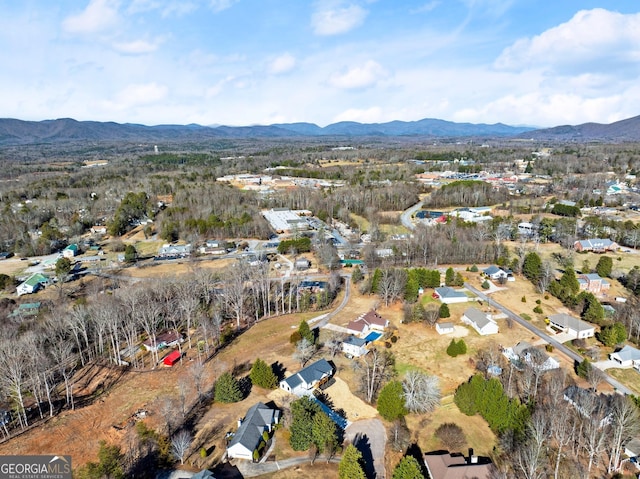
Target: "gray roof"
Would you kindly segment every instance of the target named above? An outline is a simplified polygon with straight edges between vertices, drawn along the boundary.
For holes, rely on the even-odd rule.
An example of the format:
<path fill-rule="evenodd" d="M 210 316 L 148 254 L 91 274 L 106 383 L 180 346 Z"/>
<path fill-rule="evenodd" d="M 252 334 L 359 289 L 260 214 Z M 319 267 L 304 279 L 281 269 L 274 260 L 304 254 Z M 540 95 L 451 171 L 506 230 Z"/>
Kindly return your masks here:
<path fill-rule="evenodd" d="M 481 329 L 485 326 L 491 322 L 491 321 L 484 312 L 472 307 L 470 307 L 465 311 L 464 315 Z"/>
<path fill-rule="evenodd" d="M 437 326 L 441 329 L 454 329 L 454 324 L 451 322 L 439 322 L 435 325 Z"/>
<path fill-rule="evenodd" d="M 254 450 L 258 445 L 266 428 L 275 423 L 280 414 L 279 410 L 270 408 L 260 401 L 248 410 L 245 418 L 233 438 L 228 447 L 230 447 L 236 444 L 241 444 L 249 450 Z"/>
<path fill-rule="evenodd" d="M 356 337 L 352 335 L 344 339 L 343 343 L 352 345 L 357 347 L 361 347 L 365 345 L 366 345 L 367 342 L 362 338 Z"/>
<path fill-rule="evenodd" d="M 626 344 L 622 349 L 614 353 L 623 361 L 635 361 L 640 360 L 640 350 Z"/>
<path fill-rule="evenodd" d="M 312 384 L 320 380 L 327 375 L 331 375 L 333 372 L 333 368 L 326 359 L 321 359 L 304 368 L 295 374 L 284 380 L 292 390 L 304 381 L 307 384 Z"/>
<path fill-rule="evenodd" d="M 515 354 L 519 356 L 526 350 L 533 347 L 531 344 L 525 341 L 519 341 L 512 349 Z"/>
<path fill-rule="evenodd" d="M 450 287 L 446 286 L 445 287 L 441 287 L 435 288 L 435 292 L 442 298 L 467 297 L 465 293 L 463 292 L 457 291 Z"/>
<path fill-rule="evenodd" d="M 492 265 L 483 270 L 483 272 L 487 275 L 493 275 L 501 272 L 505 272 L 502 269 L 495 265 Z"/>
<path fill-rule="evenodd" d="M 572 329 L 576 331 L 583 331 L 595 328 L 591 324 L 569 315 L 564 313 L 560 313 L 555 315 L 549 316 L 549 320 L 554 323 L 564 328 Z"/>

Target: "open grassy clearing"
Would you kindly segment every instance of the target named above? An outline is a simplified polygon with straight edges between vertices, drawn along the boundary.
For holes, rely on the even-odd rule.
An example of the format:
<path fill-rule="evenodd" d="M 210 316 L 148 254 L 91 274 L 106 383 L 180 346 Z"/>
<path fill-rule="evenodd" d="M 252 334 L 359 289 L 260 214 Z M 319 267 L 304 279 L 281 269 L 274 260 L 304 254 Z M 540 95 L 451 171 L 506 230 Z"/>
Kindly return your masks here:
<path fill-rule="evenodd" d="M 606 372 L 616 379 L 620 380 L 624 384 L 635 392 L 636 395 L 640 395 L 640 374 L 637 370 L 630 368 L 632 369 L 608 369 Z"/>
<path fill-rule="evenodd" d="M 378 226 L 380 231 L 386 234 L 408 234 L 410 233 L 405 227 L 400 224 L 379 224 Z M 370 231 L 370 222 L 365 218 L 361 216 L 351 213 L 350 216 L 356 223 L 361 231 Z M 389 212 L 391 215 L 399 217 L 401 212 Z"/>

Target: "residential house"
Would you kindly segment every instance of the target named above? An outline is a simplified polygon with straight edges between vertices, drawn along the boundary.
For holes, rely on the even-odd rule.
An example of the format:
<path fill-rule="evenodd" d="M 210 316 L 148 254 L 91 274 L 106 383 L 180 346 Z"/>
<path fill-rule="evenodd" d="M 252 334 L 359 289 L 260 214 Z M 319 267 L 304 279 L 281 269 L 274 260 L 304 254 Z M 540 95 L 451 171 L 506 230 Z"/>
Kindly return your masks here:
<path fill-rule="evenodd" d="M 356 319 L 349 322 L 347 326 L 347 332 L 353 335 L 362 336 L 366 335 L 371 330 L 384 331 L 389 325 L 389 321 L 383 318 L 374 310 L 370 310 L 370 311 L 362 315 Z"/>
<path fill-rule="evenodd" d="M 443 303 L 447 304 L 467 302 L 469 299 L 465 293 L 461 291 L 457 291 L 450 287 L 446 286 L 436 288 L 433 295 L 435 299 L 439 299 Z"/>
<path fill-rule="evenodd" d="M 189 257 L 191 254 L 192 247 L 191 244 L 181 245 L 176 245 L 164 244 L 159 250 L 155 258 L 168 259 L 173 259 Z"/>
<path fill-rule="evenodd" d="M 517 344 L 510 348 L 505 348 L 503 351 L 503 355 L 512 362 L 523 365 L 527 364 L 540 371 L 546 371 L 559 368 L 560 364 L 555 358 L 551 357 L 539 348 L 537 348 L 525 341 L 520 341 Z"/>
<path fill-rule="evenodd" d="M 207 469 L 204 469 L 191 476 L 191 479 L 215 479 L 215 477 L 212 472 Z"/>
<path fill-rule="evenodd" d="M 617 351 L 610 354 L 609 358 L 619 363 L 623 367 L 634 367 L 640 371 L 640 350 L 626 344 L 623 348 Z"/>
<path fill-rule="evenodd" d="M 277 409 L 266 406 L 263 402 L 258 402 L 248 410 L 244 418 L 239 421 L 239 426 L 231 441 L 227 447 L 227 458 L 236 459 L 253 460 L 253 454 L 263 439 L 264 432 L 270 433 L 275 425 L 279 423 L 281 412 Z"/>
<path fill-rule="evenodd" d="M 471 326 L 481 335 L 497 334 L 499 330 L 497 323 L 486 314 L 476 308 L 470 307 L 465 312 L 462 317 L 462 322 Z"/>
<path fill-rule="evenodd" d="M 227 253 L 226 246 L 226 241 L 207 240 L 204 245 L 200 246 L 198 250 L 199 254 L 219 255 L 223 255 Z"/>
<path fill-rule="evenodd" d="M 62 256 L 65 258 L 71 259 L 78 255 L 79 253 L 79 248 L 77 244 L 71 244 L 64 248 L 62 252 Z"/>
<path fill-rule="evenodd" d="M 446 334 L 452 334 L 455 330 L 454 324 L 450 322 L 438 322 L 435 327 L 437 332 L 441 335 Z"/>
<path fill-rule="evenodd" d="M 595 328 L 590 324 L 577 318 L 576 318 L 564 313 L 553 315 L 548 317 L 550 325 L 560 330 L 565 333 L 567 333 L 574 338 L 582 339 L 595 336 Z"/>
<path fill-rule="evenodd" d="M 304 257 L 300 257 L 295 260 L 294 266 L 296 270 L 306 270 L 310 268 L 311 266 L 311 261 L 308 259 Z"/>
<path fill-rule="evenodd" d="M 41 273 L 34 273 L 29 277 L 22 283 L 17 286 L 16 291 L 18 296 L 25 294 L 31 294 L 36 292 L 43 287 L 49 283 L 49 279 Z"/>
<path fill-rule="evenodd" d="M 610 289 L 610 283 L 605 279 L 601 277 L 596 273 L 592 273 L 588 274 L 583 274 L 579 275 L 577 279 L 580 286 L 580 291 L 587 291 L 593 293 L 594 295 L 598 295 L 602 294 Z"/>
<path fill-rule="evenodd" d="M 285 379 L 280 382 L 280 388 L 292 394 L 299 396 L 312 395 L 314 389 L 330 379 L 333 375 L 335 371 L 333 366 L 326 359 L 321 359 L 317 361 Z"/>
<path fill-rule="evenodd" d="M 324 281 L 304 280 L 298 286 L 298 293 L 307 292 L 314 294 L 325 291 L 328 287 L 328 283 Z"/>
<path fill-rule="evenodd" d="M 155 341 L 155 346 L 152 338 L 146 339 L 143 343 L 144 348 L 148 351 L 157 351 L 165 348 L 172 347 L 176 346 L 185 341 L 182 335 L 174 331 L 167 331 L 156 335 Z"/>
<path fill-rule="evenodd" d="M 568 387 L 564 390 L 563 399 L 573 406 L 579 413 L 585 417 L 590 417 L 593 411 L 599 408 L 600 405 L 605 405 L 604 410 L 611 411 L 610 402 L 613 397 L 603 394 L 598 394 L 594 391 L 581 388 L 574 385 Z M 600 428 L 610 424 L 611 420 L 612 420 L 611 413 L 610 413 L 600 421 Z"/>
<path fill-rule="evenodd" d="M 90 230 L 92 234 L 101 235 L 105 235 L 107 232 L 107 227 L 103 225 L 95 225 L 90 228 Z"/>
<path fill-rule="evenodd" d="M 467 458 L 461 454 L 452 454 L 446 451 L 437 451 L 424 454 L 424 462 L 431 479 L 467 479 L 471 478 L 482 479 L 491 479 L 493 471 L 493 466 L 491 462 L 488 458 L 481 458 L 471 455 Z"/>
<path fill-rule="evenodd" d="M 492 265 L 487 268 L 483 270 L 483 274 L 488 278 L 495 281 L 502 279 L 507 280 L 507 273 L 496 265 Z"/>
<path fill-rule="evenodd" d="M 35 302 L 33 303 L 23 303 L 18 306 L 18 308 L 14 309 L 8 317 L 16 317 L 21 318 L 30 316 L 34 316 L 38 314 L 42 302 Z"/>
<path fill-rule="evenodd" d="M 615 251 L 619 249 L 619 245 L 615 242 L 607 238 L 592 238 L 594 239 L 579 240 L 574 242 L 574 249 L 578 252 L 584 252 L 591 251 L 595 253 L 603 253 L 607 251 Z"/>
<path fill-rule="evenodd" d="M 624 444 L 624 453 L 629 457 L 635 457 L 640 456 L 640 437 L 636 437 L 631 439 Z"/>
<path fill-rule="evenodd" d="M 350 334 L 342 343 L 342 350 L 347 356 L 354 357 L 359 357 L 364 355 L 368 353 L 366 346 L 368 342 L 364 339 Z"/>

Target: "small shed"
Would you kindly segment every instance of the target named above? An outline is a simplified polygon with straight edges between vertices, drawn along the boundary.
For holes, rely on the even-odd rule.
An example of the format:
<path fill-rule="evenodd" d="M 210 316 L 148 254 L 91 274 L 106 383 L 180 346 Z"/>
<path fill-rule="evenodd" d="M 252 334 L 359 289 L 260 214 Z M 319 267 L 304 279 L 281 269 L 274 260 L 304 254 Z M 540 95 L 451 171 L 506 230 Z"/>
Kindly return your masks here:
<path fill-rule="evenodd" d="M 164 358 L 163 360 L 163 364 L 170 367 L 176 364 L 181 358 L 181 353 L 179 350 L 175 350 Z"/>
<path fill-rule="evenodd" d="M 445 334 L 451 334 L 455 332 L 454 324 L 450 322 L 438 322 L 436 325 L 436 330 L 440 335 Z"/>

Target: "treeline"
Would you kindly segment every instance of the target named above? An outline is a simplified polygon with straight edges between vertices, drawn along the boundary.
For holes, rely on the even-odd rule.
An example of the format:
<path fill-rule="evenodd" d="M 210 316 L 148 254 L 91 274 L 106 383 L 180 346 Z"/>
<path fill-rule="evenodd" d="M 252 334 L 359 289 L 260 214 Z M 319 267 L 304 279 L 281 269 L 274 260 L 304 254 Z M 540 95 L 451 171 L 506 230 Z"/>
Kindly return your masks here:
<path fill-rule="evenodd" d="M 73 408 L 78 401 L 73 392 L 74 372 L 93 361 L 106 361 L 116 366 L 127 365 L 136 368 L 155 367 L 161 359 L 157 346 L 161 340 L 161 335 L 168 332 L 185 336 L 184 349 L 194 349 L 196 355 L 207 357 L 236 333 L 265 317 L 329 306 L 341 284 L 339 275 L 333 275 L 321 292 L 300 291 L 300 279 L 272 281 L 269 275 L 269 265 L 264 263 L 254 267 L 240 261 L 218 274 L 197 268 L 189 277 L 158 280 L 133 287 L 117 288 L 110 294 L 95 294 L 72 305 L 59 305 L 35 319 L 17 319 L 4 322 L 0 350 L 5 364 L 0 370 L 0 390 L 15 412 L 13 425 L 6 427 L 26 427 L 37 417 L 52 416 L 64 407 Z M 27 409 L 28 398 L 33 398 L 35 407 Z M 143 352 L 141 338 L 146 341 L 148 353 Z"/>
<path fill-rule="evenodd" d="M 509 200 L 509 192 L 504 188 L 495 189 L 492 185 L 483 181 L 467 180 L 460 180 L 447 184 L 436 190 L 425 200 L 425 206 L 432 207 L 459 206 L 474 207 L 491 205 L 505 202 Z"/>

